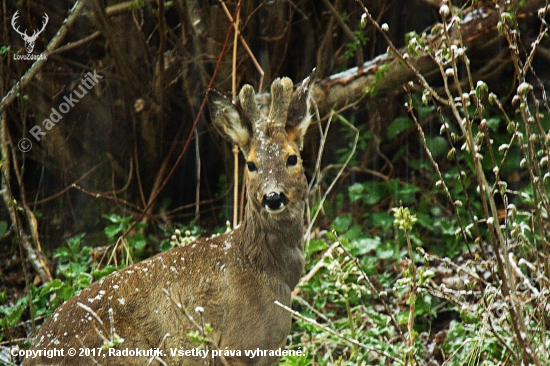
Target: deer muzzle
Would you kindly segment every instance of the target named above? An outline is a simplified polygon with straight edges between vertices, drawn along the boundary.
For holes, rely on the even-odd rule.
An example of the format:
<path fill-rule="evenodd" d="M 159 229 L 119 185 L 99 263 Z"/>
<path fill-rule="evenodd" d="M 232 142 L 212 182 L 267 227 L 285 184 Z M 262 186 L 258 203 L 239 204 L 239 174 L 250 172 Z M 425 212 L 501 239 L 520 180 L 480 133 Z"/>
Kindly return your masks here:
<path fill-rule="evenodd" d="M 262 204 L 269 213 L 279 213 L 283 211 L 286 207 L 289 202 L 288 197 L 283 193 L 272 192 L 263 196 Z"/>

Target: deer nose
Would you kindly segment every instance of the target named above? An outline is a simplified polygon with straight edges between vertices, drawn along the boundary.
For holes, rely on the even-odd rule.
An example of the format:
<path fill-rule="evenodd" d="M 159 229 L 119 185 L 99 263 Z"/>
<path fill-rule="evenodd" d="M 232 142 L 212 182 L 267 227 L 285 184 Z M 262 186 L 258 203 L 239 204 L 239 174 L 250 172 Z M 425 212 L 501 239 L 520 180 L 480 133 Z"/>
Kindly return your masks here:
<path fill-rule="evenodd" d="M 262 203 L 266 208 L 269 211 L 273 212 L 277 211 L 281 211 L 289 201 L 288 197 L 283 193 L 272 192 L 264 196 Z"/>

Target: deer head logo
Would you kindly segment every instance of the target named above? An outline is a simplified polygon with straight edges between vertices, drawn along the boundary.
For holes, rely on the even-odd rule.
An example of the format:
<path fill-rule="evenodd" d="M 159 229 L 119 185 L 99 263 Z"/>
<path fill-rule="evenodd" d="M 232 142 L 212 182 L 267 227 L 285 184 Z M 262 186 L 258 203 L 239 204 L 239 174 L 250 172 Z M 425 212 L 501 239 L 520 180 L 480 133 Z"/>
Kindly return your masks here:
<path fill-rule="evenodd" d="M 42 27 L 39 31 L 35 30 L 31 36 L 27 35 L 27 29 L 23 32 L 19 31 L 19 27 L 16 25 L 16 21 L 19 16 L 17 10 L 12 19 L 11 23 L 14 30 L 19 34 L 20 34 L 25 43 L 25 47 L 28 54 L 32 53 L 37 37 L 42 33 L 45 28 L 47 24 L 49 19 L 47 14 L 45 13 Z"/>

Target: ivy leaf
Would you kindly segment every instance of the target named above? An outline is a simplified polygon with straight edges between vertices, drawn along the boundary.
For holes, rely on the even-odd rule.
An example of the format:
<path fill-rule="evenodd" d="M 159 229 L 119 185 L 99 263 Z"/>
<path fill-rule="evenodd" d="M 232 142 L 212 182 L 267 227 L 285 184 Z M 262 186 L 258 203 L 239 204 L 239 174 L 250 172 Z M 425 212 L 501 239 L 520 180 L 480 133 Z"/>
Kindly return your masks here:
<path fill-rule="evenodd" d="M 414 122 L 410 119 L 406 117 L 399 117 L 392 121 L 392 122 L 388 127 L 387 131 L 387 135 L 389 139 L 393 139 L 394 137 L 407 130 L 414 125 Z"/>

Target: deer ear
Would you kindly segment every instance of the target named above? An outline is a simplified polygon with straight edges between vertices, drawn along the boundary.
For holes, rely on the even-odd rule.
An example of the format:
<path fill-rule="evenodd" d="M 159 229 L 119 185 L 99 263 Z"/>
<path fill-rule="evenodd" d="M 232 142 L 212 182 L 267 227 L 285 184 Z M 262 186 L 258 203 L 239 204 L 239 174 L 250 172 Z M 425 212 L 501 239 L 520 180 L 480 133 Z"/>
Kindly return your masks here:
<path fill-rule="evenodd" d="M 208 104 L 212 121 L 219 133 L 226 139 L 238 145 L 242 151 L 246 154 L 249 149 L 251 134 L 251 126 L 247 119 L 241 115 L 240 109 L 230 100 L 220 93 L 213 89 L 208 90 Z"/>
<path fill-rule="evenodd" d="M 296 142 L 301 151 L 303 144 L 303 138 L 308 128 L 311 121 L 310 106 L 311 97 L 310 94 L 313 86 L 316 70 L 314 68 L 312 72 L 307 78 L 302 81 L 301 85 L 297 88 L 293 94 L 289 105 L 287 118 L 286 129 L 287 133 L 292 140 Z"/>

